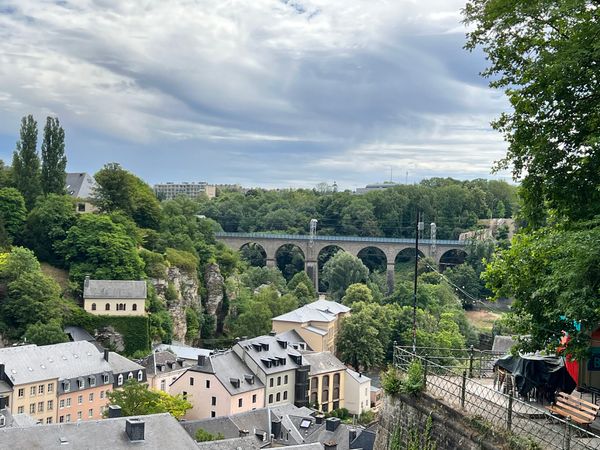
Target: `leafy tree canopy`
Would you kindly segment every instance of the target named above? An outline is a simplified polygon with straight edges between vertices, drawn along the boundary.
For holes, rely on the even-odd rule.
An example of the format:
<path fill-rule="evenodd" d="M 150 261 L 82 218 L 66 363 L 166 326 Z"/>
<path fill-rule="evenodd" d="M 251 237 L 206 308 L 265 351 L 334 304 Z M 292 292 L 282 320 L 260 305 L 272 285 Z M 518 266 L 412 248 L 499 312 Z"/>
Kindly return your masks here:
<path fill-rule="evenodd" d="M 19 241 L 23 234 L 26 215 L 26 211 L 24 199 L 20 192 L 16 189 L 12 188 L 0 188 L 0 221 L 2 224 L 10 242 Z"/>
<path fill-rule="evenodd" d="M 40 160 L 37 151 L 37 123 L 31 114 L 26 117 L 23 117 L 21 122 L 20 139 L 16 145 L 16 149 L 13 154 L 12 171 L 14 186 L 23 194 L 27 208 L 32 208 L 37 198 L 41 194 L 40 175 Z"/>
<path fill-rule="evenodd" d="M 65 144 L 64 141 L 64 131 L 59 122 L 58 118 L 47 117 L 41 149 L 42 162 L 41 169 L 41 184 L 42 192 L 47 195 L 51 193 L 58 194 L 65 194 L 66 174 L 65 170 L 67 161 L 64 151 Z"/>
<path fill-rule="evenodd" d="M 333 256 L 323 267 L 322 279 L 328 288 L 328 292 L 333 300 L 340 301 L 346 290 L 351 284 L 358 283 L 362 283 L 366 282 L 369 274 L 368 268 L 356 257 L 344 251 L 340 251 Z"/>
<path fill-rule="evenodd" d="M 356 283 L 351 285 L 346 289 L 344 297 L 342 299 L 342 303 L 346 305 L 351 307 L 354 303 L 358 302 L 373 303 L 373 295 L 371 291 L 367 285 L 360 283 Z"/>

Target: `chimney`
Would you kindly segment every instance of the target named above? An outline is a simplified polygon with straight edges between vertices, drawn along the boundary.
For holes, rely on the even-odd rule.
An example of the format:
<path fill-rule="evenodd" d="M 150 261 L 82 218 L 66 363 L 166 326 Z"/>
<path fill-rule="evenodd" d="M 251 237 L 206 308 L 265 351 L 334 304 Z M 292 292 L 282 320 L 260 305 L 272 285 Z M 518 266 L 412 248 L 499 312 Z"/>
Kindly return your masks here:
<path fill-rule="evenodd" d="M 330 417 L 325 420 L 326 426 L 326 430 L 331 432 L 335 432 L 340 423 L 340 419 L 336 417 Z"/>
<path fill-rule="evenodd" d="M 115 418 L 122 417 L 122 410 L 120 406 L 118 405 L 109 405 L 108 410 L 108 418 Z"/>
<path fill-rule="evenodd" d="M 276 332 L 272 330 L 272 331 L 269 332 L 269 336 L 273 337 L 276 336 L 277 333 Z"/>
<path fill-rule="evenodd" d="M 145 422 L 143 420 L 136 418 L 130 418 L 126 420 L 126 432 L 128 436 L 130 441 L 134 442 L 139 441 L 144 441 Z"/>
<path fill-rule="evenodd" d="M 239 437 L 244 437 L 249 436 L 249 430 L 245 429 L 240 429 L 239 432 Z"/>
<path fill-rule="evenodd" d="M 109 349 L 104 349 L 104 360 L 108 362 L 109 360 Z"/>
<path fill-rule="evenodd" d="M 274 416 L 273 417 L 271 423 L 271 431 L 274 436 L 275 439 L 279 439 L 281 434 L 281 432 L 282 424 L 280 419 Z"/>
<path fill-rule="evenodd" d="M 355 440 L 357 436 L 357 432 L 356 429 L 351 428 L 350 430 L 349 428 L 349 442 L 351 443 Z"/>
<path fill-rule="evenodd" d="M 328 441 L 323 443 L 324 449 L 325 450 L 337 450 L 337 445 L 336 441 Z"/>
<path fill-rule="evenodd" d="M 321 425 L 323 422 L 325 416 L 323 414 L 319 414 L 315 416 L 316 422 L 315 420 L 316 425 Z"/>
<path fill-rule="evenodd" d="M 89 287 L 90 280 L 90 276 L 86 274 L 84 284 L 84 288 L 87 287 Z"/>
<path fill-rule="evenodd" d="M 198 366 L 202 366 L 201 367 L 205 365 L 205 361 L 206 359 L 205 355 L 198 355 Z"/>
<path fill-rule="evenodd" d="M 3 364 L 0 364 L 0 380 L 4 380 L 5 378 L 5 364 L 1 363 Z"/>

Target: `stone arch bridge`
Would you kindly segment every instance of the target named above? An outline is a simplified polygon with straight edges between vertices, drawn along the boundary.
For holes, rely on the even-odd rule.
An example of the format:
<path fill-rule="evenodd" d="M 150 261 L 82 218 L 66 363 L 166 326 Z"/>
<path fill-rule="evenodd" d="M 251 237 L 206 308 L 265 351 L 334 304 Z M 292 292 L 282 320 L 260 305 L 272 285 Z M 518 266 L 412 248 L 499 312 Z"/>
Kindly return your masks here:
<path fill-rule="evenodd" d="M 364 249 L 373 248 L 380 250 L 385 256 L 386 260 L 388 290 L 393 290 L 396 258 L 401 251 L 408 249 L 414 249 L 415 243 L 414 239 L 374 237 L 342 236 L 331 236 L 317 235 L 312 238 L 308 235 L 275 234 L 271 233 L 244 233 L 220 232 L 215 234 L 217 240 L 237 251 L 247 244 L 259 244 L 265 252 L 267 266 L 276 267 L 276 255 L 280 248 L 286 245 L 293 245 L 299 248 L 303 253 L 305 262 L 305 269 L 318 291 L 318 257 L 320 252 L 327 247 L 335 246 L 356 256 Z M 438 264 L 448 255 L 454 253 L 466 253 L 467 242 L 456 240 L 442 240 L 420 239 L 419 244 L 419 253 L 424 256 L 433 258 Z"/>

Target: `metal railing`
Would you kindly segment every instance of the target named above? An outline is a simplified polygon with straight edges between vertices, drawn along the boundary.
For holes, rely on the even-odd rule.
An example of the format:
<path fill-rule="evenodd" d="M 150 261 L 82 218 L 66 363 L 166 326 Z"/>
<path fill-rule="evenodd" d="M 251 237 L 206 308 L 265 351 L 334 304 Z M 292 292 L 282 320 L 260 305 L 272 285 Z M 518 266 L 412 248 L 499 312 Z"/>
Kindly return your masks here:
<path fill-rule="evenodd" d="M 395 367 L 405 373 L 409 365 L 415 360 L 420 361 L 424 369 L 424 378 L 425 392 L 437 399 L 462 412 L 470 423 L 484 435 L 500 432 L 515 445 L 510 448 L 569 450 L 591 449 L 600 450 L 600 436 L 593 433 L 572 423 L 570 419 L 566 420 L 552 415 L 549 411 L 515 397 L 511 393 L 506 394 L 483 384 L 483 380 L 468 377 L 468 365 L 459 375 L 457 371 L 464 366 L 464 361 L 458 365 L 443 366 L 428 356 L 426 357 L 405 348 L 396 346 L 394 350 L 393 361 Z M 475 363 L 475 351 L 473 357 L 467 360 Z M 441 351 L 450 349 L 434 349 Z"/>

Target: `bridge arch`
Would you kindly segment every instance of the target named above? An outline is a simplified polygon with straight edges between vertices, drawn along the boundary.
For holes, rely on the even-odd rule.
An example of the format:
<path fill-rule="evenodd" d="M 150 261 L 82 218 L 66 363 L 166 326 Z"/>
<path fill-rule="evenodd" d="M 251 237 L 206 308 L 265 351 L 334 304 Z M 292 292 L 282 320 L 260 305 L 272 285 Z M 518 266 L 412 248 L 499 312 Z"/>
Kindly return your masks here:
<path fill-rule="evenodd" d="M 266 251 L 264 247 L 260 244 L 255 242 L 248 242 L 241 245 L 239 249 L 240 253 L 242 259 L 252 266 L 257 267 L 263 267 L 267 265 L 267 260 L 268 256 Z"/>
<path fill-rule="evenodd" d="M 447 268 L 456 266 L 461 264 L 465 262 L 467 255 L 466 250 L 460 249 L 455 248 L 453 249 L 449 249 L 442 253 L 439 260 L 439 265 L 441 272 Z"/>
<path fill-rule="evenodd" d="M 358 251 L 357 256 L 368 268 L 370 272 L 382 272 L 387 269 L 388 261 L 388 257 L 384 251 L 380 248 L 376 246 L 367 246 Z"/>
<path fill-rule="evenodd" d="M 291 243 L 280 245 L 275 252 L 275 259 L 276 265 L 282 273 L 287 282 L 298 272 L 305 270 L 306 260 L 305 253 L 298 245 Z"/>

